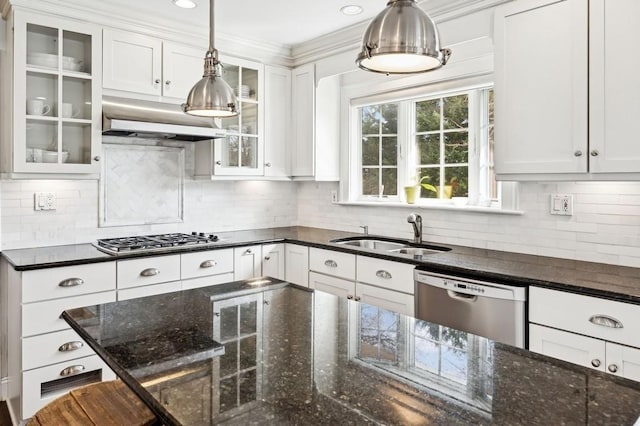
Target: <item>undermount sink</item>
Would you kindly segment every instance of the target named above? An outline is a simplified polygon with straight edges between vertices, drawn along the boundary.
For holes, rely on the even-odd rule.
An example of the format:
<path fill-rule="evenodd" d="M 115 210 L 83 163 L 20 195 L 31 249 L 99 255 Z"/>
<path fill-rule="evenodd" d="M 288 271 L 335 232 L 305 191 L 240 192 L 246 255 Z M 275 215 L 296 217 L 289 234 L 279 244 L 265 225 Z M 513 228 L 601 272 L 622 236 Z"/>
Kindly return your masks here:
<path fill-rule="evenodd" d="M 339 239 L 331 240 L 333 243 L 352 246 L 356 247 L 390 253 L 403 254 L 407 254 L 415 256 L 420 256 L 450 251 L 449 247 L 440 246 L 425 244 L 410 243 L 404 240 L 378 237 L 349 237 Z"/>

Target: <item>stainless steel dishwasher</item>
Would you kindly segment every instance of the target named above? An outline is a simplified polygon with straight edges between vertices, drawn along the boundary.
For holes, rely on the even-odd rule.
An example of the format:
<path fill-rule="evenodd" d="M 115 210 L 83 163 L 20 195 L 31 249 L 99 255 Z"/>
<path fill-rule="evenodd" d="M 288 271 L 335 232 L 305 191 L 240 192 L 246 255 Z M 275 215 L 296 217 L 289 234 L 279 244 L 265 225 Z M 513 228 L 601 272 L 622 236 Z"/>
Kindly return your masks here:
<path fill-rule="evenodd" d="M 525 347 L 525 314 L 526 288 L 505 285 L 443 275 L 419 270 L 415 270 L 415 313 L 416 318 L 450 327 L 519 347 Z"/>

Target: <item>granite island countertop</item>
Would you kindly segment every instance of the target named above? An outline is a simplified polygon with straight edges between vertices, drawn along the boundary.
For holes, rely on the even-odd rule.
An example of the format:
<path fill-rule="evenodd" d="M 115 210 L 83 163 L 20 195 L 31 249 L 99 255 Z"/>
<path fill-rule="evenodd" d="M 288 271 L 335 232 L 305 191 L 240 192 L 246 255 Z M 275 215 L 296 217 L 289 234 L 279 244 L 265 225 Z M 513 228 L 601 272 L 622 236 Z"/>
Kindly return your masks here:
<path fill-rule="evenodd" d="M 226 284 L 65 311 L 63 317 L 166 425 L 245 424 L 426 424 L 454 425 L 511 424 L 536 425 L 561 424 L 632 424 L 640 415 L 640 384 L 459 331 L 275 280 L 264 279 Z"/>
<path fill-rule="evenodd" d="M 452 250 L 423 256 L 415 256 L 396 253 L 387 253 L 351 246 L 332 243 L 334 239 L 357 236 L 361 234 L 307 227 L 285 227 L 217 233 L 221 240 L 214 245 L 206 247 L 194 246 L 178 248 L 164 252 L 140 252 L 112 255 L 102 252 L 90 244 L 70 245 L 10 250 L 3 251 L 2 256 L 18 271 L 145 257 L 266 243 L 289 242 L 314 247 L 351 253 L 412 264 L 421 269 L 469 278 L 520 286 L 535 285 L 640 304 L 640 268 L 522 254 L 444 244 Z"/>

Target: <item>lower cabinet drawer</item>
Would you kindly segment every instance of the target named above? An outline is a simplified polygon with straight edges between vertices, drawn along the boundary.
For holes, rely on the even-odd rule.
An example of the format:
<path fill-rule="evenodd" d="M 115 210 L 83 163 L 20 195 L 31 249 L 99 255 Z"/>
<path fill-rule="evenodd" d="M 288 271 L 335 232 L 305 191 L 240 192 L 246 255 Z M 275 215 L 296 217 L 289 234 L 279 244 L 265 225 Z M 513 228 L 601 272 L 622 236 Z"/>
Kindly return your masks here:
<path fill-rule="evenodd" d="M 162 294 L 179 291 L 182 289 L 182 285 L 181 281 L 175 281 L 166 283 L 144 286 L 121 290 L 118 291 L 118 299 L 119 301 L 149 296 Z"/>
<path fill-rule="evenodd" d="M 91 356 L 28 371 L 22 373 L 22 418 L 26 419 L 32 416 L 41 408 L 58 397 L 73 389 L 84 385 L 101 381 L 114 380 L 116 376 L 97 355 Z"/>
<path fill-rule="evenodd" d="M 354 280 L 356 276 L 356 255 L 352 254 L 314 248 L 310 248 L 309 253 L 309 269 L 318 272 L 325 274 L 339 277 L 345 279 Z"/>
<path fill-rule="evenodd" d="M 22 304 L 22 336 L 25 337 L 68 329 L 71 328 L 60 316 L 64 310 L 77 308 L 112 302 L 116 300 L 116 291 L 105 292 L 79 296 L 42 302 Z"/>
<path fill-rule="evenodd" d="M 219 274 L 233 272 L 234 268 L 234 264 L 233 249 L 223 249 L 217 250 L 190 253 L 181 255 L 181 275 L 182 279 L 194 278 Z"/>
<path fill-rule="evenodd" d="M 412 295 L 363 284 L 358 282 L 356 285 L 356 293 L 358 302 L 378 307 L 408 316 L 415 317 L 414 295 Z"/>
<path fill-rule="evenodd" d="M 168 256 L 157 256 L 145 258 L 129 260 L 117 261 L 117 285 L 118 289 L 135 287 L 180 280 L 180 255 L 170 255 Z"/>
<path fill-rule="evenodd" d="M 414 294 L 414 266 L 407 264 L 362 256 L 357 256 L 357 281 L 409 294 Z"/>
<path fill-rule="evenodd" d="M 627 345 L 634 347 L 640 347 L 640 306 L 627 303 L 536 287 L 529 287 L 529 321 L 535 323 Z"/>
<path fill-rule="evenodd" d="M 74 330 L 69 329 L 42 335 L 24 338 L 22 341 L 22 370 L 28 370 L 88 356 L 95 355 L 94 352 Z"/>

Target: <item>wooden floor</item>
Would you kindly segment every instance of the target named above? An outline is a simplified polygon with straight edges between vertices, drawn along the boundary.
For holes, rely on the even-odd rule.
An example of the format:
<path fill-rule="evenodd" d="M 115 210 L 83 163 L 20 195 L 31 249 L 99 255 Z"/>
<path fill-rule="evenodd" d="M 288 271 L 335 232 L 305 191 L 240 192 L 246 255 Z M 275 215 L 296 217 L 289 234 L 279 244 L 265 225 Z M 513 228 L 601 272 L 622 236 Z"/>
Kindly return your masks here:
<path fill-rule="evenodd" d="M 9 413 L 6 401 L 0 401 L 0 426 L 12 426 L 12 424 Z"/>

